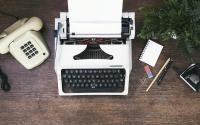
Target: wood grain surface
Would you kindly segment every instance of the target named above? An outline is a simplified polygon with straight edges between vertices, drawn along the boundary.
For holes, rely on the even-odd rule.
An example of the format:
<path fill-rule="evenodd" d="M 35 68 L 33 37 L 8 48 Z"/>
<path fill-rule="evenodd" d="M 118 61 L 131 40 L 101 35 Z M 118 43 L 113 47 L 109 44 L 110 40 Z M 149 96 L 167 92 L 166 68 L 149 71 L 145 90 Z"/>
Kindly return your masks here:
<path fill-rule="evenodd" d="M 12 91 L 5 93 L 0 89 L 0 125 L 157 125 L 161 124 L 168 125 L 200 125 L 200 94 L 192 91 L 183 81 L 179 79 L 175 71 L 174 72 L 171 68 L 160 86 L 154 85 L 147 94 L 145 91 L 151 81 L 152 80 L 147 79 L 143 69 L 144 64 L 138 61 L 140 55 L 147 41 L 136 38 L 133 42 L 133 69 L 130 78 L 129 96 L 90 96 L 62 97 L 58 96 L 57 82 L 54 67 L 54 40 L 53 36 L 54 24 L 54 18 L 59 16 L 59 11 L 67 11 L 67 0 L 0 0 L 0 9 L 18 16 L 21 17 L 25 17 L 38 16 L 43 20 L 45 24 L 42 32 L 51 52 L 50 58 L 40 66 L 32 70 L 28 71 L 9 54 L 4 55 L 0 55 L 0 64 L 1 68 L 9 77 L 9 81 L 12 87 Z M 163 51 L 154 70 L 154 73 L 158 72 L 160 68 L 169 56 L 176 62 L 173 64 L 184 70 L 190 63 L 176 46 L 176 42 L 172 40 L 160 43 L 165 46 Z M 124 11 L 136 11 L 136 22 L 137 33 L 138 33 L 143 23 L 143 15 L 139 12 L 138 8 L 142 6 L 158 6 L 162 4 L 160 0 L 124 0 Z M 2 31 L 8 26 L 15 22 L 15 19 L 0 15 L 0 31 Z M 200 62 L 200 55 L 199 52 L 194 55 L 195 62 Z"/>

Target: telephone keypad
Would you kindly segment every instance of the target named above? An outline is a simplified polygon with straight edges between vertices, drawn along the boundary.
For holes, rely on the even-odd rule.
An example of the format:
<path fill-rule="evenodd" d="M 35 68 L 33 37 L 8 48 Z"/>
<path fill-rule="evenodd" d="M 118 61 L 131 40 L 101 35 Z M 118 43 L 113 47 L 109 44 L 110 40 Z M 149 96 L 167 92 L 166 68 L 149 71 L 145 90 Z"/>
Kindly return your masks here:
<path fill-rule="evenodd" d="M 33 58 L 33 57 L 39 53 L 32 43 L 31 42 L 31 41 L 28 42 L 24 44 L 24 45 L 20 47 L 21 49 L 27 57 L 29 59 Z"/>

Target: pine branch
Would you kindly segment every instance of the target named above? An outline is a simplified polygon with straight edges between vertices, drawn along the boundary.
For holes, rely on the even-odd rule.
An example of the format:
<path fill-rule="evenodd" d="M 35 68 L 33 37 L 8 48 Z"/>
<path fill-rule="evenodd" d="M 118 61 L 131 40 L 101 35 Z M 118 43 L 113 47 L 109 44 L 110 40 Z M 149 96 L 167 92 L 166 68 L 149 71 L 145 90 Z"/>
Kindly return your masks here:
<path fill-rule="evenodd" d="M 151 8 L 147 8 L 143 7 L 142 12 L 143 12 L 145 17 L 144 21 L 144 25 L 141 31 L 138 35 L 140 38 L 147 39 L 157 38 L 163 41 L 171 39 L 174 35 L 178 38 L 177 42 L 177 46 L 181 48 L 185 53 L 185 54 L 189 56 L 193 51 L 194 48 L 198 48 L 200 45 L 200 0 L 165 0 L 163 6 L 158 8 L 157 7 Z"/>

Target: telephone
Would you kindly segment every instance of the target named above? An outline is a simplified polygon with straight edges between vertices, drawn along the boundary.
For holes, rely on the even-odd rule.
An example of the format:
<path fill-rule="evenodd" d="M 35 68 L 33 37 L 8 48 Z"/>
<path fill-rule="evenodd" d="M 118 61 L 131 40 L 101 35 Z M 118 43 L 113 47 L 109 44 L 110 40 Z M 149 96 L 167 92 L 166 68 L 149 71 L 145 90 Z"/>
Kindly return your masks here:
<path fill-rule="evenodd" d="M 42 27 L 43 26 L 43 22 L 37 17 L 33 17 L 29 19 L 27 18 L 26 18 L 19 20 L 15 23 L 3 31 L 0 35 L 0 54 L 5 54 L 9 52 L 26 68 L 29 69 L 31 69 L 39 65 L 45 61 L 49 56 L 49 52 L 43 39 L 39 31 Z"/>

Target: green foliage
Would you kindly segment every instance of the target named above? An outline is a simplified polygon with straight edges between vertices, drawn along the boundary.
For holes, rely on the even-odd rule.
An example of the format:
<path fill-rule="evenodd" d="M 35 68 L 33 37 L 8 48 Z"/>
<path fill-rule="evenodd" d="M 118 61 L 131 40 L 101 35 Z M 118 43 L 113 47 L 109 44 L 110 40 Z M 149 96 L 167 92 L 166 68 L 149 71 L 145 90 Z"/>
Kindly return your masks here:
<path fill-rule="evenodd" d="M 185 54 L 189 56 L 192 54 L 193 50 L 199 48 L 200 46 L 200 0 L 164 0 L 164 2 L 163 6 L 159 7 L 154 7 L 148 8 L 144 7 L 139 9 L 144 13 L 145 20 L 144 18 L 144 25 L 142 29 L 138 35 L 140 38 L 147 39 L 159 39 L 163 41 L 168 40 L 175 36 L 176 36 L 177 42 L 177 46 L 181 48 Z"/>

